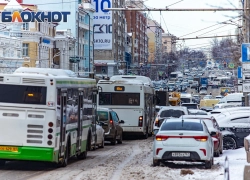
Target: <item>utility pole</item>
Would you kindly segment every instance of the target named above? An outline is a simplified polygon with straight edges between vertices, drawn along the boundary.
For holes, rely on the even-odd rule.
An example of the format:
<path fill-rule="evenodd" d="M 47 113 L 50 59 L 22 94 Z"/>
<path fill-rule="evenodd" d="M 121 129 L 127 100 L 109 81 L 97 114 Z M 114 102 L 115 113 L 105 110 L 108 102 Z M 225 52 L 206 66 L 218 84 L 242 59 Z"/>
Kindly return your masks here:
<path fill-rule="evenodd" d="M 249 43 L 250 41 L 249 35 L 250 33 L 250 9 L 249 11 L 250 4 L 250 0 L 245 0 L 243 6 L 244 11 L 243 14 L 243 30 L 244 42 L 242 43 Z M 241 89 L 243 90 L 244 102 L 245 100 L 245 106 L 249 106 L 249 100 L 248 96 L 249 92 L 244 92 L 245 90 L 245 88 Z M 244 73 L 245 75 L 246 73 L 244 66 L 247 66 L 248 64 L 248 62 L 242 62 L 242 70 L 243 76 L 244 78 Z M 242 83 L 243 83 L 242 87 L 244 87 L 244 83 L 247 84 L 244 79 L 243 77 L 243 81 Z"/>

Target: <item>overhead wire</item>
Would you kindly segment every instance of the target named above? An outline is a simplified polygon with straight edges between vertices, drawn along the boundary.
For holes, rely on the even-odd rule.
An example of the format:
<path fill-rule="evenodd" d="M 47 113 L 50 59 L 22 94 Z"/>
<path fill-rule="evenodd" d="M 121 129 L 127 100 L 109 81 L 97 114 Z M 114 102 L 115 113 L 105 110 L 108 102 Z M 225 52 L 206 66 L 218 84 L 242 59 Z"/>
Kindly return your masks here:
<path fill-rule="evenodd" d="M 183 35 L 179 37 L 179 38 L 189 35 L 199 32 L 203 30 L 208 29 L 212 27 L 217 26 L 223 23 L 227 23 L 226 22 L 231 20 L 232 19 L 222 22 L 209 26 L 202 29 L 200 29 L 196 31 Z M 238 18 L 242 16 L 242 15 L 239 16 L 235 18 Z"/>

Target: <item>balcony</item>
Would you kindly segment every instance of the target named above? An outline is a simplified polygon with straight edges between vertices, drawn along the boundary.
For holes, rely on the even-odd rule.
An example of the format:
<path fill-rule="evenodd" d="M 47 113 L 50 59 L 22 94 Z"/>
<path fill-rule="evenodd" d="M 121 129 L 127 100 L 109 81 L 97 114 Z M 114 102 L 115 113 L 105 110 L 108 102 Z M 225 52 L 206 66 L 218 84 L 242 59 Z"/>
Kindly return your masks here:
<path fill-rule="evenodd" d="M 136 41 L 134 44 L 134 48 L 138 48 L 138 43 Z"/>
<path fill-rule="evenodd" d="M 90 29 L 88 24 L 85 23 L 80 21 L 79 23 L 79 27 L 85 30 L 89 30 Z"/>
<path fill-rule="evenodd" d="M 137 57 L 140 55 L 138 53 L 134 53 L 134 56 Z"/>
<path fill-rule="evenodd" d="M 94 12 L 95 12 L 95 7 L 90 3 L 92 2 L 88 0 L 84 0 L 82 4 L 82 6 L 84 10 L 88 10 Z"/>

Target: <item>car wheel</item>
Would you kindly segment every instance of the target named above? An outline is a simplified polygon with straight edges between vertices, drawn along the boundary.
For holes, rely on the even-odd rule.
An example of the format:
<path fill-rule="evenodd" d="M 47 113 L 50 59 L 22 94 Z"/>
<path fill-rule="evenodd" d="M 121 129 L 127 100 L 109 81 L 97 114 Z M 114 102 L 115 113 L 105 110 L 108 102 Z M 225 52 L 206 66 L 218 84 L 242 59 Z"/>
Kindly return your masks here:
<path fill-rule="evenodd" d="M 122 144 L 123 136 L 122 138 L 122 134 L 121 132 L 120 138 L 117 142 L 119 143 L 117 144 Z"/>
<path fill-rule="evenodd" d="M 214 153 L 214 157 L 219 157 L 220 155 L 220 151 L 219 150 L 215 152 Z"/>
<path fill-rule="evenodd" d="M 213 159 L 212 157 L 210 161 L 205 161 L 205 169 L 211 169 L 213 164 Z"/>
<path fill-rule="evenodd" d="M 0 160 L 0 166 L 4 166 L 6 162 L 5 160 Z"/>
<path fill-rule="evenodd" d="M 236 149 L 237 147 L 237 145 L 235 139 L 231 137 L 223 137 L 223 148 L 227 150 L 228 149 Z"/>
<path fill-rule="evenodd" d="M 153 164 L 154 168 L 155 166 L 159 166 L 160 164 L 160 160 L 153 159 Z"/>
<path fill-rule="evenodd" d="M 104 136 L 105 138 L 104 134 L 103 137 L 102 142 L 99 147 L 102 148 L 104 148 L 105 144 L 105 140 Z"/>
<path fill-rule="evenodd" d="M 113 139 L 111 141 L 111 145 L 115 145 L 116 143 L 116 132 L 115 135 Z"/>

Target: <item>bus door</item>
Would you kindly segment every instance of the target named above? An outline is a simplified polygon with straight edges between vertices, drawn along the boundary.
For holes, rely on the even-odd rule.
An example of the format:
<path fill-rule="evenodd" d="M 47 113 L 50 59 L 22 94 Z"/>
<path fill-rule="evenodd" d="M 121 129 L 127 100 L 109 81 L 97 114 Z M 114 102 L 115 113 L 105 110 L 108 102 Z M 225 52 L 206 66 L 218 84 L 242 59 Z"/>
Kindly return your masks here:
<path fill-rule="evenodd" d="M 83 92 L 81 91 L 79 91 L 78 100 L 79 101 L 78 104 L 78 121 L 77 125 L 78 123 L 77 134 L 77 145 L 76 149 L 77 151 L 81 151 L 82 134 L 82 129 L 83 113 Z"/>
<path fill-rule="evenodd" d="M 97 110 L 97 92 L 96 90 L 92 90 L 92 133 L 94 137 L 93 137 L 95 141 L 96 143 L 97 141 L 96 126 Z"/>
<path fill-rule="evenodd" d="M 60 127 L 60 141 L 59 152 L 60 157 L 63 157 L 64 155 L 66 144 L 65 145 L 66 129 L 67 113 L 67 92 L 65 91 L 61 91 L 60 100 L 61 103 L 60 104 L 61 108 L 60 106 L 61 113 L 60 111 L 61 115 L 60 113 L 61 120 Z"/>

